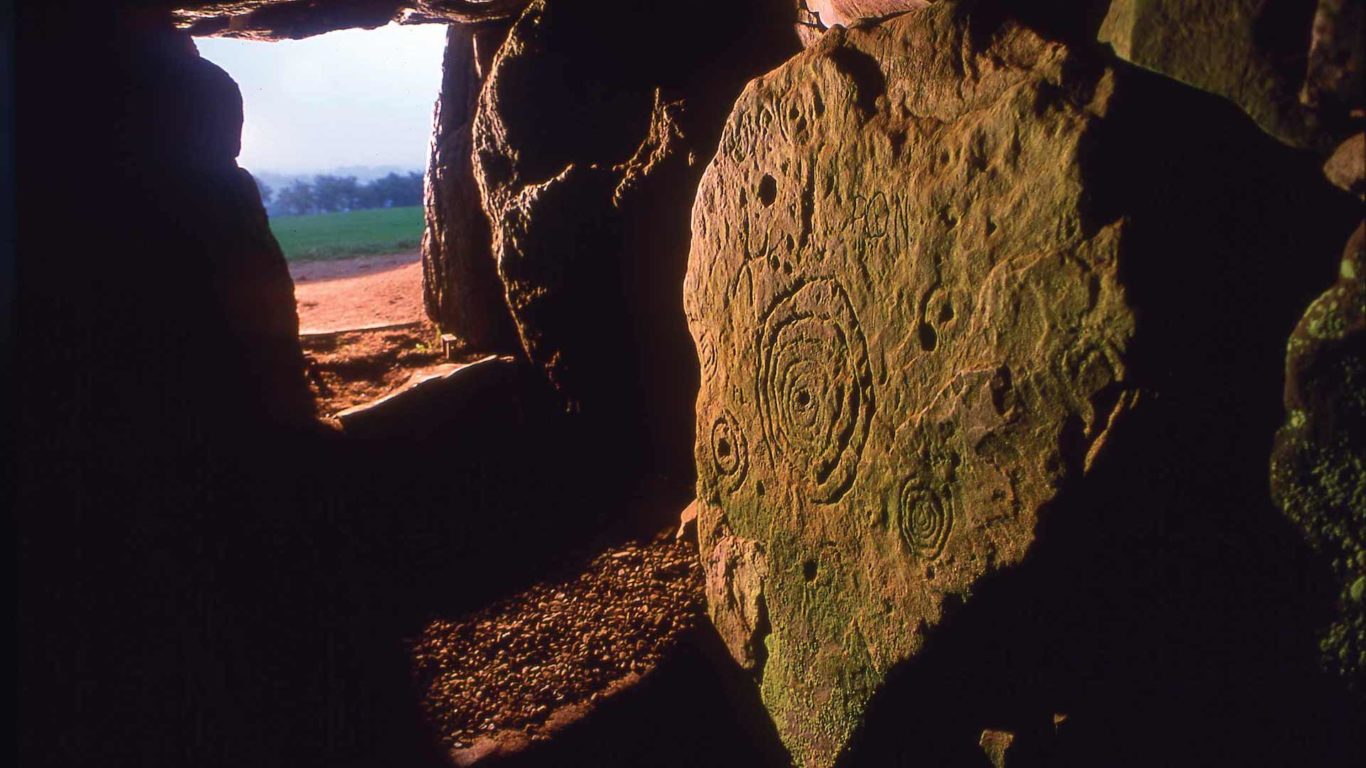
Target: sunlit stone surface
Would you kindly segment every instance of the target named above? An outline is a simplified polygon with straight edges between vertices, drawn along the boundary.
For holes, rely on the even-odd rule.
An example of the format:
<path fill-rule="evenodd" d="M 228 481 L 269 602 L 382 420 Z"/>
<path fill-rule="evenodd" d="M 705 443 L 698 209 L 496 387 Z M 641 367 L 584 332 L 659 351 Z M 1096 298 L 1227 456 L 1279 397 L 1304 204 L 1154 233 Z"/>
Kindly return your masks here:
<path fill-rule="evenodd" d="M 938 5 L 864 30 L 831 30 L 819 44 L 745 89 L 697 195 L 685 304 L 703 370 L 696 420 L 700 539 L 711 615 L 737 660 L 761 674 L 762 696 L 785 742 L 801 765 L 830 765 L 855 729 L 868 700 L 890 666 L 914 654 L 939 620 L 946 595 L 966 597 L 982 575 L 1020 561 L 1030 545 L 1038 516 L 1063 483 L 1080 475 L 1127 402 L 1125 354 L 1134 326 L 1117 273 L 1122 226 L 1084 215 L 1086 133 L 1102 119 L 1113 85 L 1107 70 L 1080 75 L 1070 52 L 1012 24 L 987 34 Z"/>

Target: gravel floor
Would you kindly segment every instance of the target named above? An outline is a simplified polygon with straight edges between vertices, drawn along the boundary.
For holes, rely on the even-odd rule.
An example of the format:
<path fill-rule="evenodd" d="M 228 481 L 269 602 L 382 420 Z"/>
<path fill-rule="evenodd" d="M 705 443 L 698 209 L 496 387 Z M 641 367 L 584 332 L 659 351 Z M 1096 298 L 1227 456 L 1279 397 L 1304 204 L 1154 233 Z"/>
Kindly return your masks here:
<path fill-rule="evenodd" d="M 424 708 L 447 748 L 467 747 L 476 737 L 506 730 L 522 730 L 534 739 L 555 709 L 596 700 L 613 683 L 650 670 L 681 633 L 694 625 L 702 616 L 702 577 L 694 546 L 670 541 L 647 545 L 625 545 L 597 556 L 579 573 L 562 580 L 540 584 L 460 620 L 432 622 L 413 645 L 412 652 L 419 684 L 424 692 Z"/>

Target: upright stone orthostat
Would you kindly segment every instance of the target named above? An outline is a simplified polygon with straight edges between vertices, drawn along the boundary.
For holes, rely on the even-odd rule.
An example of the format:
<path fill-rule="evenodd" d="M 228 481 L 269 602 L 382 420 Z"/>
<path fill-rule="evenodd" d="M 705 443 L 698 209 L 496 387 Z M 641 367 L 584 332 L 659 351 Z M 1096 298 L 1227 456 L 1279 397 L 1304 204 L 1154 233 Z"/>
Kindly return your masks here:
<path fill-rule="evenodd" d="M 448 27 L 441 92 L 437 101 L 425 186 L 425 227 L 422 242 L 424 303 L 427 314 L 443 332 L 453 333 L 467 351 L 515 351 L 518 341 L 492 251 L 490 226 L 482 207 L 472 161 L 472 127 L 482 79 L 476 56 L 476 32 L 457 23 Z"/>
<path fill-rule="evenodd" d="M 1099 41 L 1110 45 L 1119 58 L 1217 95 L 1234 103 L 1271 135 L 1292 146 L 1311 148 L 1323 140 L 1319 115 L 1305 108 L 1296 95 L 1304 78 L 1313 14 L 1312 4 L 1290 0 L 1112 0 L 1097 33 Z"/>
<path fill-rule="evenodd" d="M 606 452 L 602 460 L 625 476 L 666 476 L 681 497 L 692 486 L 692 405 L 698 374 L 679 293 L 689 249 L 689 212 L 704 159 L 713 152 L 729 107 L 745 82 L 788 57 L 797 45 L 787 19 L 773 17 L 761 0 L 736 1 L 727 8 L 727 23 L 693 27 L 688 35 L 655 35 L 644 32 L 675 26 L 685 12 L 667 4 L 612 0 L 590 3 L 534 0 L 511 28 L 483 84 L 473 129 L 473 167 L 489 222 L 499 275 L 525 356 L 543 372 L 569 407 L 591 424 Z"/>
<path fill-rule="evenodd" d="M 1271 492 L 1278 505 L 1328 563 L 1339 583 L 1337 615 L 1320 640 L 1325 666 L 1341 675 L 1360 694 L 1366 694 L 1366 289 L 1362 288 L 1366 265 L 1366 228 L 1363 224 L 1353 233 L 1342 259 L 1337 282 L 1310 304 L 1287 344 L 1285 402 L 1288 418 L 1277 434 L 1271 460 Z"/>
<path fill-rule="evenodd" d="M 1019 561 L 1029 547 L 1040 511 L 1068 480 L 1084 474 L 1110 427 L 1130 405 L 1125 360 L 1134 322 L 1117 275 L 1122 225 L 1088 215 L 1081 159 L 1114 89 L 1110 71 L 1084 67 L 1069 51 L 1013 24 L 978 30 L 960 5 L 938 4 L 869 28 L 829 31 L 820 43 L 748 86 L 736 105 L 697 195 L 684 304 L 703 371 L 696 412 L 700 544 L 711 616 L 736 658 L 759 674 L 762 698 L 799 765 L 831 765 L 853 732 L 868 701 L 890 667 L 914 654 L 941 617 L 946 596 L 966 597 L 981 576 Z"/>

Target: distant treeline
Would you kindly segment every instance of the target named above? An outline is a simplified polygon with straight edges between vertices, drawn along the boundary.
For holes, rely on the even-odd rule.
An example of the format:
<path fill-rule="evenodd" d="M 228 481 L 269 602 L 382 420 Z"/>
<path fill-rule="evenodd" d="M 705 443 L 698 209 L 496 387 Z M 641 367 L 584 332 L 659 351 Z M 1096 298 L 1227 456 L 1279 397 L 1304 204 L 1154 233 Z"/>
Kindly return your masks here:
<path fill-rule="evenodd" d="M 296 179 L 277 191 L 257 178 L 263 202 L 272 215 L 304 215 L 365 209 L 416 206 L 422 204 L 423 186 L 423 174 L 415 172 L 404 174 L 392 173 L 362 184 L 353 176 L 316 175 L 311 181 Z"/>

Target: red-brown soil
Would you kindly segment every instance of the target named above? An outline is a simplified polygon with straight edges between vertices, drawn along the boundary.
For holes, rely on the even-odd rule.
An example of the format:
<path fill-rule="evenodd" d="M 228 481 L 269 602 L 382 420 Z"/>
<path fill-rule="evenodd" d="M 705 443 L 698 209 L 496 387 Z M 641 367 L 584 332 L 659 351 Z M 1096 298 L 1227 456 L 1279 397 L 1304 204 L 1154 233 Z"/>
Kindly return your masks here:
<path fill-rule="evenodd" d="M 318 415 L 326 417 L 353 406 L 370 402 L 406 384 L 414 375 L 433 371 L 444 362 L 434 328 L 425 322 L 395 328 L 302 336 L 301 342 L 308 366 L 308 380 L 316 398 Z"/>
<path fill-rule="evenodd" d="M 419 252 L 404 253 L 336 260 L 290 264 L 290 272 L 294 282 L 301 334 L 333 332 L 417 322 L 425 318 L 422 300 L 422 271 Z"/>
<path fill-rule="evenodd" d="M 348 407 L 370 402 L 406 384 L 414 374 L 426 373 L 443 363 L 437 330 L 424 319 L 420 254 L 413 252 L 290 265 L 300 321 L 301 342 L 308 364 L 308 377 L 322 417 L 330 416 Z"/>

